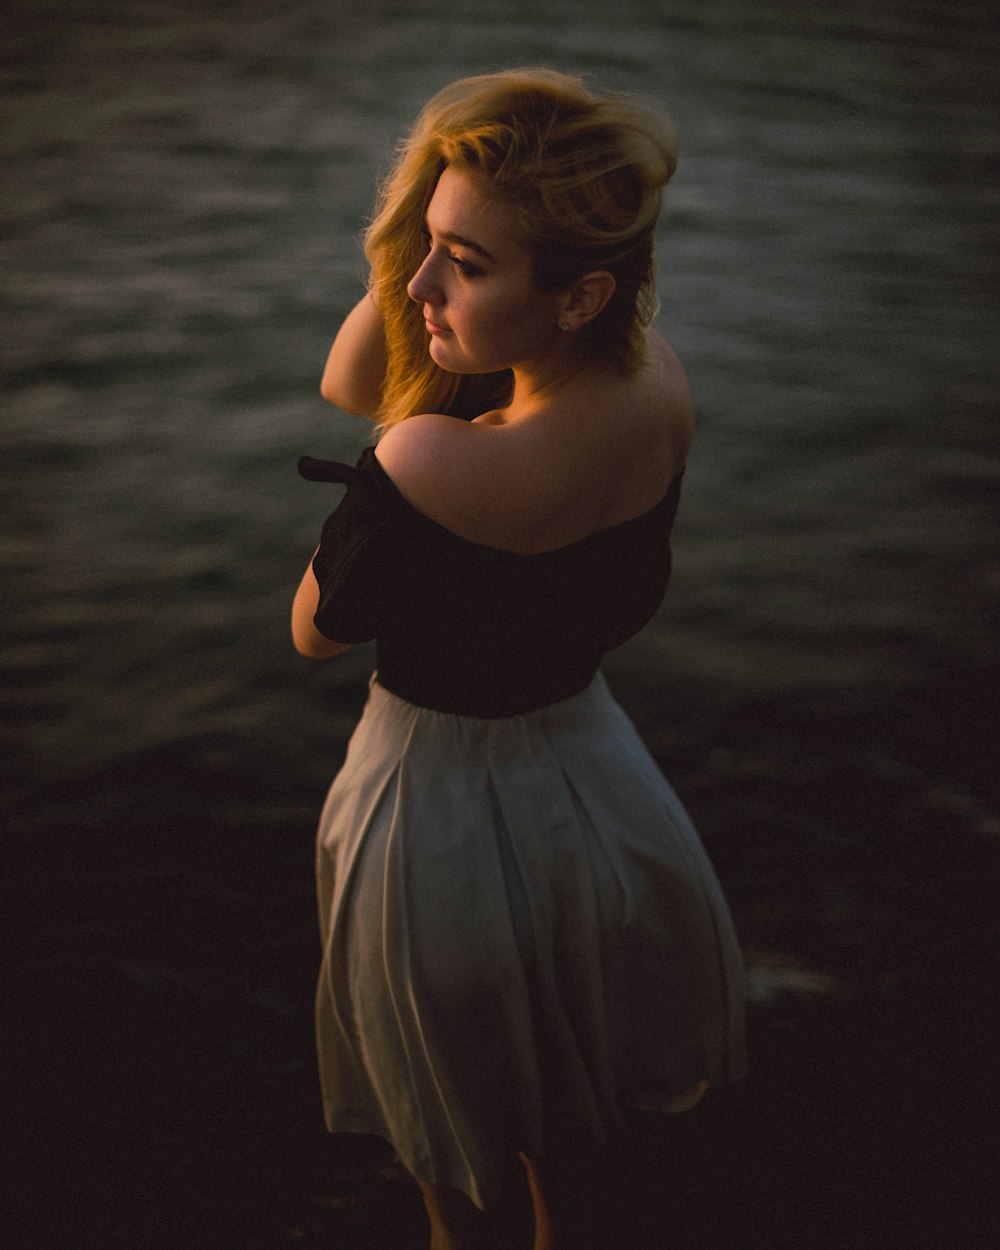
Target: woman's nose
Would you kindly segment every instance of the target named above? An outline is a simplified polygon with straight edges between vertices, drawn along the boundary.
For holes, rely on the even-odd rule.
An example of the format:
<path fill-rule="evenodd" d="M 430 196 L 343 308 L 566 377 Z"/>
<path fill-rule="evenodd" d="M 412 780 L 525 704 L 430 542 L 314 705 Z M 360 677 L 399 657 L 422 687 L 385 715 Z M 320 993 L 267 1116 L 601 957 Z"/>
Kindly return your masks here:
<path fill-rule="evenodd" d="M 407 292 L 410 298 L 416 302 L 437 305 L 443 303 L 443 297 L 439 283 L 435 282 L 432 263 L 433 259 L 432 255 L 428 255 L 417 271 L 410 280 L 407 286 Z"/>

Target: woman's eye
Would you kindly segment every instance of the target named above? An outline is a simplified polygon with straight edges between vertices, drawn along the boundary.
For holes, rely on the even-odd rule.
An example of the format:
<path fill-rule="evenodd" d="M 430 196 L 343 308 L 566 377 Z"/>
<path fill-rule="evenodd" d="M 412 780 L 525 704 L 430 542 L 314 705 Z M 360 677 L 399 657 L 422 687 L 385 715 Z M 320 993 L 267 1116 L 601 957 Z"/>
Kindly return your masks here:
<path fill-rule="evenodd" d="M 456 269 L 465 276 L 476 276 L 481 272 L 477 267 L 471 264 L 460 257 L 449 253 L 449 259 Z"/>
<path fill-rule="evenodd" d="M 478 276 L 483 272 L 478 266 L 449 251 L 448 258 L 453 267 L 462 275 L 468 277 Z M 429 230 L 422 230 L 421 234 L 424 240 L 427 252 L 433 251 L 433 240 Z"/>

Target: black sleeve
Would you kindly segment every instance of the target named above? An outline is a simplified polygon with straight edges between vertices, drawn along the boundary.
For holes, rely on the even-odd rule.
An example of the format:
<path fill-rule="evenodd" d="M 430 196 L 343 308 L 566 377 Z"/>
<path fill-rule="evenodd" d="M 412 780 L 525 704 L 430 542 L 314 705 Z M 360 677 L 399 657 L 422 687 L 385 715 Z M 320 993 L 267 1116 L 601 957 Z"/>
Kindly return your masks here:
<path fill-rule="evenodd" d="M 324 523 L 320 544 L 311 564 L 320 590 L 314 623 L 318 631 L 331 640 L 343 643 L 359 643 L 374 638 L 378 630 L 378 591 L 388 519 L 388 515 L 373 474 L 364 468 L 305 458 L 299 464 L 300 473 L 309 479 L 347 483 L 347 490 L 339 505 Z"/>

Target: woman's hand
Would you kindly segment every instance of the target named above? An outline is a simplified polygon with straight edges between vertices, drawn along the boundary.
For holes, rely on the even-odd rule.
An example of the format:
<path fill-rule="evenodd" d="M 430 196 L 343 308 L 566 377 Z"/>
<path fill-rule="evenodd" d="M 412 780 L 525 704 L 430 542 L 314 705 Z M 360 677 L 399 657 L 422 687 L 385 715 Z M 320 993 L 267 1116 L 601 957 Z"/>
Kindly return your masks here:
<path fill-rule="evenodd" d="M 372 294 L 367 293 L 345 319 L 330 349 L 320 387 L 322 397 L 344 411 L 375 420 L 382 400 L 382 390 L 387 360 L 384 332 L 381 317 Z"/>

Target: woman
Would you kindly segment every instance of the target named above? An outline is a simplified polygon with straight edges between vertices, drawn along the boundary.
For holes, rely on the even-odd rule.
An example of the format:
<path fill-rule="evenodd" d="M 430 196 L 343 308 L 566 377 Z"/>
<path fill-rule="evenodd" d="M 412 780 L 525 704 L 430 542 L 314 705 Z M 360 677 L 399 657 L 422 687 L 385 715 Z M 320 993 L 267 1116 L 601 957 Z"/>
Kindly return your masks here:
<path fill-rule="evenodd" d="M 320 819 L 318 869 L 324 956 L 317 998 L 318 1045 L 328 1127 L 384 1135 L 424 1189 L 433 1249 L 518 1243 L 503 1221 L 515 1206 L 521 1158 L 534 1204 L 535 1248 L 571 1244 L 552 1194 L 564 1160 L 619 1141 L 632 1109 L 675 1111 L 692 1106 L 707 1087 L 742 1075 L 742 969 L 726 906 L 695 830 L 597 672 L 604 653 L 633 635 L 656 611 L 669 577 L 669 537 L 693 426 L 689 390 L 676 355 L 652 329 L 653 237 L 663 188 L 675 167 L 675 144 L 664 122 L 629 100 L 595 95 L 576 80 L 550 71 L 518 71 L 462 80 L 438 94 L 423 111 L 385 184 L 366 242 L 372 288 L 346 319 L 329 353 L 321 393 L 341 408 L 377 419 L 382 437 L 352 468 L 305 460 L 303 475 L 349 483 L 294 600 L 292 636 L 300 653 L 320 659 L 375 637 L 378 659 L 368 704 Z"/>

